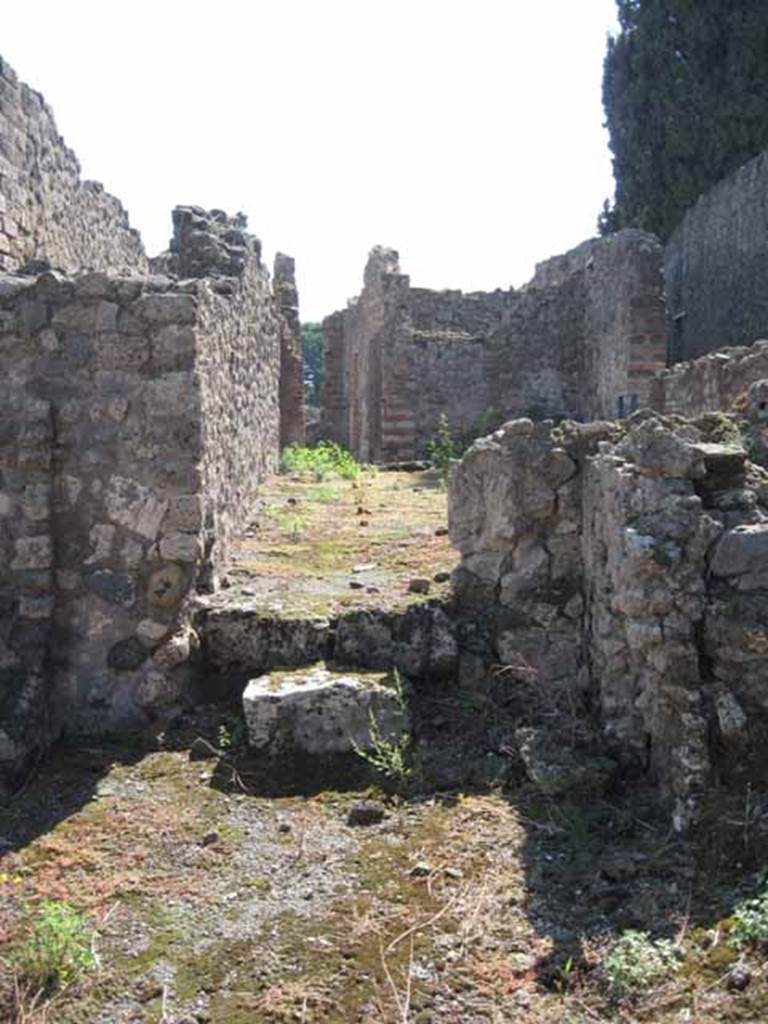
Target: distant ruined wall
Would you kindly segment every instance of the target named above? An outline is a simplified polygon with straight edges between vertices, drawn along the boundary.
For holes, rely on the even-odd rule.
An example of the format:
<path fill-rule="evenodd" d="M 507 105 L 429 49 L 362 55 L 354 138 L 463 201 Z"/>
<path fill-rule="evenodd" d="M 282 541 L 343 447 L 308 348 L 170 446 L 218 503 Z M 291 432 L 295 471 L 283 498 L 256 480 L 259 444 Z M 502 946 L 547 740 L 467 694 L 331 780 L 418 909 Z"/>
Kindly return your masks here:
<path fill-rule="evenodd" d="M 274 262 L 273 285 L 276 300 L 280 308 L 284 323 L 281 332 L 280 365 L 280 448 L 293 444 L 304 444 L 306 436 L 304 397 L 304 368 L 302 351 L 298 293 L 295 276 L 295 262 L 292 257 L 277 253 Z"/>
<path fill-rule="evenodd" d="M 768 341 L 762 340 L 751 345 L 718 350 L 691 361 L 678 364 L 658 374 L 651 383 L 649 402 L 650 407 L 663 413 L 695 416 L 706 412 L 730 409 L 735 401 L 746 392 L 751 384 L 768 376 Z"/>
<path fill-rule="evenodd" d="M 638 231 L 624 231 L 610 238 L 592 240 L 572 252 L 541 265 L 525 289 L 484 293 L 438 292 L 411 287 L 392 250 L 374 249 L 369 257 L 362 294 L 343 311 L 325 320 L 326 380 L 321 429 L 326 436 L 347 444 L 359 458 L 389 462 L 422 456 L 444 413 L 456 430 L 466 433 L 491 418 L 499 421 L 521 415 L 590 418 L 623 415 L 646 403 L 650 377 L 664 366 L 665 344 L 660 245 L 654 237 Z"/>
<path fill-rule="evenodd" d="M 670 420 L 645 410 L 620 423 L 588 424 L 514 421 L 473 445 L 452 474 L 449 486 L 449 530 L 462 559 L 454 577 L 457 614 L 475 622 L 475 648 L 484 636 L 486 662 L 498 665 L 505 678 L 527 682 L 548 710 L 593 708 L 604 747 L 624 770 L 654 775 L 680 829 L 695 819 L 701 794 L 714 773 L 737 772 L 743 782 L 762 761 L 768 720 L 764 683 L 768 659 L 764 642 L 768 608 L 768 471 L 748 460 L 735 425 L 713 415 L 693 421 Z M 752 412 L 757 438 L 768 420 L 759 393 L 753 396 Z"/>
<path fill-rule="evenodd" d="M 195 588 L 209 588 L 227 555 L 228 543 L 249 523 L 259 482 L 276 468 L 278 458 L 280 346 L 284 322 L 254 241 L 245 236 L 241 275 L 178 280 L 163 276 L 119 277 L 97 272 L 68 277 L 51 272 L 36 276 L 0 276 L 0 546 L 5 557 L 0 574 L 0 671 L 4 685 L 0 719 L 0 778 L 12 782 L 59 731 L 99 734 L 143 726 L 152 715 L 180 700 L 188 660 L 194 656 L 196 640 L 186 624 L 185 603 Z"/>
<path fill-rule="evenodd" d="M 768 336 L 768 292 L 766 288 L 766 264 L 768 260 L 768 156 L 768 152 L 761 154 L 707 191 L 686 214 L 668 242 L 665 253 L 664 270 L 669 328 L 670 364 L 686 361 L 725 347 L 748 344 L 757 338 Z"/>
<path fill-rule="evenodd" d="M 320 422 L 318 426 L 318 434 L 323 438 L 349 448 L 349 416 L 348 383 L 345 370 L 345 312 L 338 311 L 325 318 L 322 323 L 324 374 L 321 397 Z"/>
<path fill-rule="evenodd" d="M 59 135 L 50 109 L 39 94 L 19 81 L 13 69 L 0 58 L 0 270 L 10 270 L 32 259 L 44 259 L 57 268 L 68 271 L 80 269 L 114 270 L 146 272 L 147 263 L 140 237 L 129 225 L 127 214 L 118 200 L 106 192 L 99 183 L 80 180 L 80 166 L 73 152 L 67 148 Z"/>

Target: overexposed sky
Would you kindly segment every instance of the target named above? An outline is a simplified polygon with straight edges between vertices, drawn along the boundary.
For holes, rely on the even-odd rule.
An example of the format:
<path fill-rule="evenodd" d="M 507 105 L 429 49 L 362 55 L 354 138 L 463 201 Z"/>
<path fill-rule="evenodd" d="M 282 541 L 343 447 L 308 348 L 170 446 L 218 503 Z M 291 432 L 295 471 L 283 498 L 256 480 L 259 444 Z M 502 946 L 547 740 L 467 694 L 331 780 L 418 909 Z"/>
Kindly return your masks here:
<path fill-rule="evenodd" d="M 414 285 L 472 290 L 520 285 L 531 276 L 535 262 L 566 250 L 593 234 L 601 203 L 613 190 L 600 95 L 606 33 L 615 29 L 615 0 L 153 0 L 40 0 L 11 4 L 3 5 L 0 53 L 26 82 L 41 92 L 54 110 L 60 132 L 82 161 L 84 176 L 99 180 L 122 200 L 152 255 L 167 247 L 171 208 L 179 202 L 246 212 L 269 260 L 276 249 L 296 257 L 303 319 L 320 319 L 359 291 L 366 254 L 375 243 L 396 247 Z"/>

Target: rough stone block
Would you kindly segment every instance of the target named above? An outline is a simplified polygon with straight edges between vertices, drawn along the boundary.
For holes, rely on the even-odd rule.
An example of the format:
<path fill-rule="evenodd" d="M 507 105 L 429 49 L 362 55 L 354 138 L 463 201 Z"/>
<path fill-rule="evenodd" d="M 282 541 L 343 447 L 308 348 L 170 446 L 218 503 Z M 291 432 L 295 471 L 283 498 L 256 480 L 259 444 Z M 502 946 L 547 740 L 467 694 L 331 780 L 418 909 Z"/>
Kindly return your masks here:
<path fill-rule="evenodd" d="M 158 497 L 147 487 L 133 480 L 115 475 L 110 479 L 105 501 L 107 512 L 111 520 L 151 540 L 155 539 L 168 506 L 167 500 Z"/>
<path fill-rule="evenodd" d="M 738 588 L 744 590 L 756 589 L 768 585 L 768 522 L 751 525 L 743 525 L 727 531 L 722 536 L 716 546 L 710 564 L 710 568 L 713 574 L 720 577 L 738 577 L 737 584 Z"/>
<path fill-rule="evenodd" d="M 386 685 L 387 675 L 380 673 L 334 673 L 321 665 L 301 672 L 272 673 L 250 680 L 242 697 L 250 747 L 273 756 L 298 754 L 321 755 L 352 753 L 356 745 L 365 750 L 373 749 L 372 718 L 381 737 L 388 742 L 395 742 L 407 727 L 407 719 L 398 692 Z"/>
<path fill-rule="evenodd" d="M 202 546 L 199 536 L 195 534 L 177 532 L 166 535 L 161 539 L 159 545 L 160 554 L 163 560 L 195 563 L 200 557 L 202 553 Z"/>
<path fill-rule="evenodd" d="M 15 570 L 38 569 L 50 568 L 53 563 L 53 549 L 51 536 L 46 534 L 34 537 L 20 538 L 15 542 L 15 556 L 11 563 L 11 569 Z"/>

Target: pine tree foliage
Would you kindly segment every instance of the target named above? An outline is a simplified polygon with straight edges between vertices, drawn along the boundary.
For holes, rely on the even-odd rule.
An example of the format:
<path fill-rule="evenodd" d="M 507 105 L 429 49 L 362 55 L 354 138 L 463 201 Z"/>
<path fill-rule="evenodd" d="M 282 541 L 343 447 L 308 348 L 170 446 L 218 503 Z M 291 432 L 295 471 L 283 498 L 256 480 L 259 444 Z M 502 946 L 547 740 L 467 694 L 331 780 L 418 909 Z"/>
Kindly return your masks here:
<path fill-rule="evenodd" d="M 620 33 L 609 41 L 604 65 L 603 100 L 613 159 L 616 193 L 614 207 L 605 206 L 598 224 L 603 235 L 626 226 L 642 227 L 666 239 L 689 207 L 700 194 L 768 146 L 768 0 L 617 0 Z"/>

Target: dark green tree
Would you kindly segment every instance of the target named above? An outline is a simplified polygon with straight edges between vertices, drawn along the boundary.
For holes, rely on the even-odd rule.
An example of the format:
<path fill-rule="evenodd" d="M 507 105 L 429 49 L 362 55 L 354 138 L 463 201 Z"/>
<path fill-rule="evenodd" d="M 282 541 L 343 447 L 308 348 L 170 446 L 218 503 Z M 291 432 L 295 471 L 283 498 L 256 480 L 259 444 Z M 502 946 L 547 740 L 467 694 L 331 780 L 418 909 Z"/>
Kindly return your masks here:
<path fill-rule="evenodd" d="M 603 80 L 603 100 L 617 191 L 613 207 L 606 204 L 598 223 L 602 234 L 627 226 L 643 227 L 666 239 L 687 209 L 700 194 L 768 146 L 768 1 L 758 0 L 617 0 L 620 33 L 608 41 Z"/>
<path fill-rule="evenodd" d="M 320 403 L 321 389 L 324 377 L 324 360 L 323 337 L 320 323 L 303 323 L 301 327 L 302 352 L 304 363 L 305 395 L 307 403 L 317 407 Z"/>

